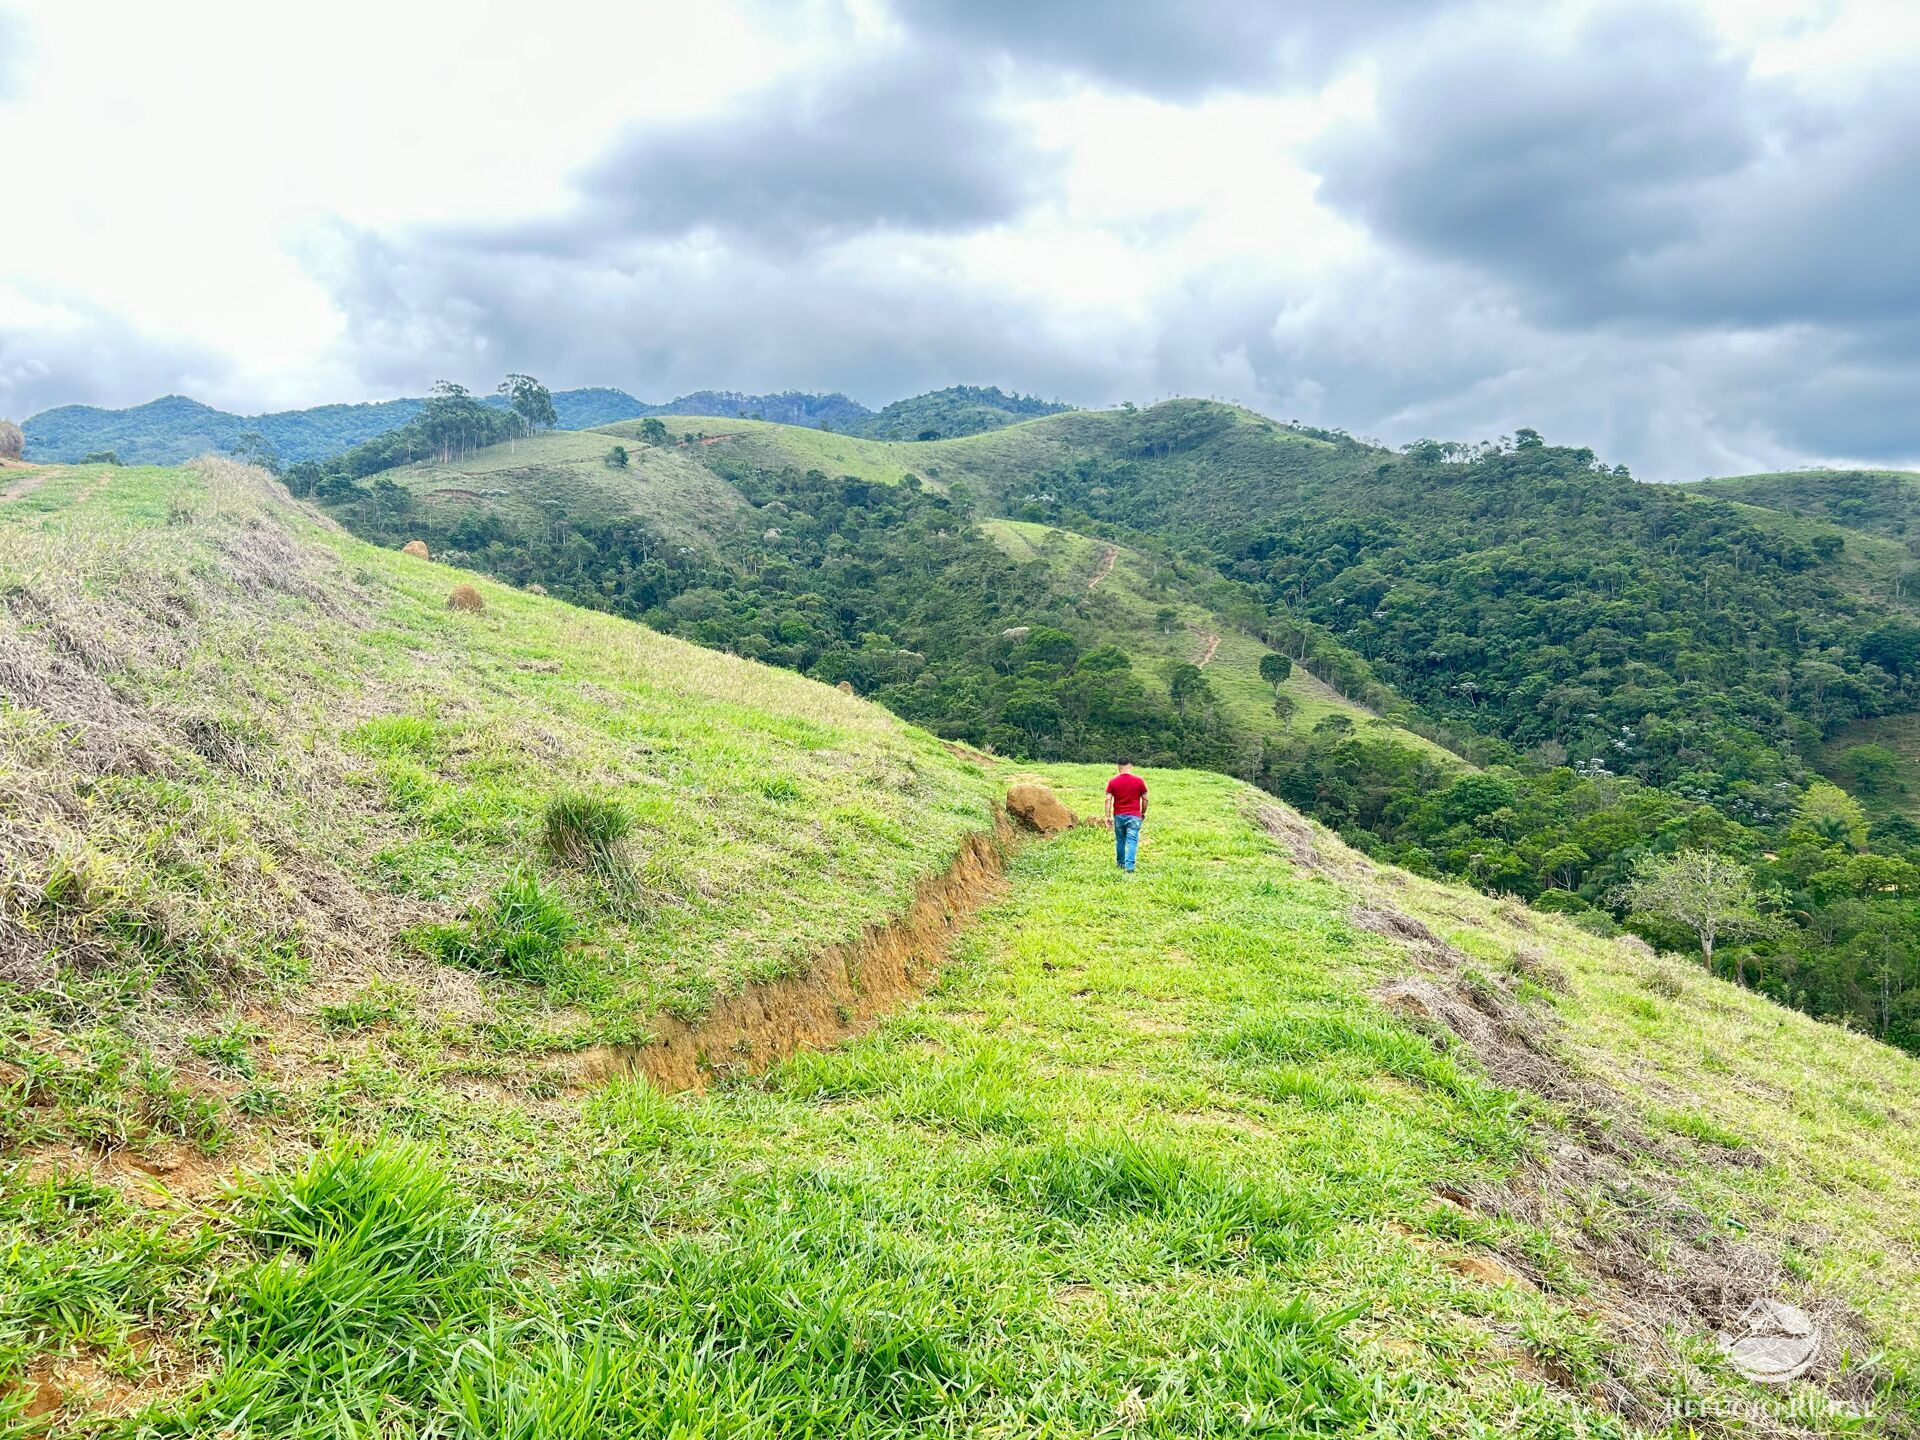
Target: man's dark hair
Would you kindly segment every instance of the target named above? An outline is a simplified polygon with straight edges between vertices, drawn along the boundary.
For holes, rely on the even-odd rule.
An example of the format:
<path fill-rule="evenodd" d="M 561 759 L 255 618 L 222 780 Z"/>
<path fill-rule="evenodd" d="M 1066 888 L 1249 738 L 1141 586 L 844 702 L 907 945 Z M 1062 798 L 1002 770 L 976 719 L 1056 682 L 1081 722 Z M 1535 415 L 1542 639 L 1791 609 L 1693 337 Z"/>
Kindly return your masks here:
<path fill-rule="evenodd" d="M 1127 758 L 1123 758 L 1118 761 L 1119 766 L 1123 768 L 1130 768 L 1133 762 Z"/>

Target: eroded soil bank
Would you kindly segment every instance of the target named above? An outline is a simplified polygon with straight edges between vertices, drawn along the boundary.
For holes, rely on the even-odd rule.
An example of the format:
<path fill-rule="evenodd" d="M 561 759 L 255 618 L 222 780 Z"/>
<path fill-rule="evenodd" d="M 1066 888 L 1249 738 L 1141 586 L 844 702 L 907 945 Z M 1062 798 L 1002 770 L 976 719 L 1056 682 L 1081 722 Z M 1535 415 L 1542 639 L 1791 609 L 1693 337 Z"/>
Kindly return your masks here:
<path fill-rule="evenodd" d="M 907 912 L 887 924 L 872 926 L 857 940 L 822 951 L 805 969 L 773 981 L 751 983 L 736 993 L 720 997 L 693 1023 L 662 1016 L 654 1040 L 642 1045 L 596 1045 L 572 1057 L 578 1082 L 589 1085 L 637 1072 L 663 1090 L 701 1089 L 716 1075 L 757 1073 L 802 1049 L 832 1047 L 871 1028 L 879 1019 L 920 996 L 935 979 L 955 938 L 969 917 L 999 893 L 1015 832 L 1003 812 L 996 811 L 995 828 L 968 836 L 949 868 L 922 881 Z"/>

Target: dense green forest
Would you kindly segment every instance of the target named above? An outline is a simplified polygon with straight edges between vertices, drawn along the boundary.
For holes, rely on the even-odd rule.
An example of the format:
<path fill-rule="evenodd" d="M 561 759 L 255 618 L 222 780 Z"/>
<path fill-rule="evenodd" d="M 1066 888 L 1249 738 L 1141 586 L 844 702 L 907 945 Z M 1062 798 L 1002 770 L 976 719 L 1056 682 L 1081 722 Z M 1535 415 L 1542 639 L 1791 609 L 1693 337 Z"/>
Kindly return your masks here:
<path fill-rule="evenodd" d="M 957 386 L 891 403 L 875 415 L 851 425 L 841 427 L 850 433 L 876 439 L 927 440 L 970 435 L 1070 409 L 1068 405 L 1017 394 L 1007 394 L 994 387 Z"/>
<path fill-rule="evenodd" d="M 1686 487 L 1699 493 L 1797 515 L 1816 517 L 1856 530 L 1920 545 L 1920 477 L 1908 472 L 1876 470 L 1808 470 L 1710 479 Z"/>
<path fill-rule="evenodd" d="M 1222 406 L 1183 402 L 1141 412 L 1072 417 L 1068 463 L 1025 469 L 993 458 L 1031 449 L 929 447 L 945 479 L 888 484 L 731 458 L 724 446 L 694 448 L 748 503 L 703 549 L 670 543 L 643 515 L 593 518 L 550 512 L 535 526 L 480 508 L 429 506 L 378 472 L 378 446 L 338 467 L 288 473 L 358 531 L 390 544 L 421 534 L 445 557 L 708 644 L 853 686 L 937 733 L 1033 758 L 1112 758 L 1208 766 L 1252 778 L 1383 858 L 1569 913 L 1603 934 L 1624 923 L 1671 947 L 1689 940 L 1670 920 L 1634 911 L 1625 891 L 1645 857 L 1702 849 L 1750 868 L 1768 923 L 1718 952 L 1720 964 L 1788 1002 L 1920 1049 L 1920 828 L 1894 813 L 1874 817 L 1811 769 L 1807 756 L 1848 722 L 1920 708 L 1920 624 L 1847 588 L 1847 534 L 1822 525 L 1781 528 L 1743 507 L 1651 485 L 1531 434 L 1480 447 L 1422 444 L 1396 455 L 1331 432 L 1294 431 Z M 1039 566 L 1017 564 L 973 529 L 975 514 L 1001 513 L 1119 540 L 1162 558 L 1169 600 L 1196 595 L 1351 698 L 1402 714 L 1477 763 L 1469 770 L 1330 714 L 1311 727 L 1235 725 L 1192 664 L 1143 687 L 1123 645 L 1089 643 L 1076 594 Z M 431 453 L 428 436 L 402 433 L 386 443 L 394 459 Z"/>

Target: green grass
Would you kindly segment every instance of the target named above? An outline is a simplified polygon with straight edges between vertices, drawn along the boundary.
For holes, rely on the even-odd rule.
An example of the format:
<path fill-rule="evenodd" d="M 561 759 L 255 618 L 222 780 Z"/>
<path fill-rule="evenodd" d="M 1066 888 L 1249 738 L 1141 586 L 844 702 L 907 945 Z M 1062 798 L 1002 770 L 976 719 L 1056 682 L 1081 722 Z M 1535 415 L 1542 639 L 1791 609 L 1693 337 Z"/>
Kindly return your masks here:
<path fill-rule="evenodd" d="M 1481 898 L 1407 878 L 1304 875 L 1246 817 L 1252 792 L 1218 776 L 1152 773 L 1155 806 L 1138 875 L 1116 875 L 1104 833 L 1082 829 L 1018 853 L 1009 893 L 967 933 L 933 995 L 860 1041 L 697 1096 L 667 1097 L 630 1078 L 589 1094 L 475 1097 L 452 1076 L 410 1071 L 399 1096 L 375 1074 L 300 1082 L 331 1097 L 326 1142 L 201 1216 L 128 1228 L 116 1209 L 90 1233 L 125 1264 L 94 1271 L 88 1306 L 111 1326 L 161 1300 L 208 1294 L 165 1326 L 176 1369 L 164 1383 L 129 1355 L 145 1435 L 211 1435 L 246 1414 L 262 1435 L 401 1435 L 1161 1435 L 1576 1436 L 1644 1434 L 1596 1397 L 1623 1384 L 1653 1407 L 1763 1401 L 1682 1335 L 1650 1348 L 1618 1315 L 1618 1290 L 1577 1254 L 1579 1236 L 1643 1226 L 1644 1195 L 1557 1191 L 1531 1221 L 1439 1199 L 1530 1190 L 1542 1159 L 1582 1140 L 1550 1102 L 1508 1092 L 1367 995 L 1409 960 L 1345 918 L 1356 899 L 1405 906 L 1492 973 L 1517 945 L 1550 945 L 1569 987 L 1527 1002 L 1558 1014 L 1568 1062 L 1607 1083 L 1667 1150 L 1629 1157 L 1634 1183 L 1666 1188 L 1722 1232 L 1793 1252 L 1793 1298 L 1820 1293 L 1858 1306 L 1890 1363 L 1912 1365 L 1920 1314 L 1902 1276 L 1920 1224 L 1920 1167 L 1897 1127 L 1863 1133 L 1856 1110 L 1920 1102 L 1914 1061 L 1686 971 L 1649 1019 L 1644 959 Z M 1104 772 L 1058 766 L 1048 778 L 1085 809 Z M 1725 1148 L 1737 1136 L 1761 1148 L 1766 1164 L 1735 1163 Z M 1491 1281 L 1469 1263 L 1491 1259 L 1516 1278 Z"/>
<path fill-rule="evenodd" d="M 994 518 L 979 523 L 981 531 L 1015 561 L 1047 563 L 1067 586 L 1084 595 L 1080 617 L 1090 645 L 1115 643 L 1128 653 L 1141 680 L 1165 693 L 1168 666 L 1178 662 L 1198 663 L 1216 635 L 1220 641 L 1205 669 L 1208 682 L 1235 728 L 1249 735 L 1273 734 L 1288 729 L 1305 733 L 1330 715 L 1344 715 L 1361 735 L 1392 740 L 1452 765 L 1462 762 L 1439 746 L 1343 698 L 1300 665 L 1279 688 L 1290 703 L 1284 721 L 1276 713 L 1274 688 L 1259 676 L 1259 662 L 1269 649 L 1189 597 L 1184 586 L 1140 552 L 1051 526 Z M 1086 587 L 1102 570 L 1108 550 L 1115 554 L 1112 569 L 1089 591 Z"/>
<path fill-rule="evenodd" d="M 793 426 L 721 417 L 660 417 L 674 437 L 722 437 L 706 448 L 695 442 L 684 448 L 771 469 L 817 469 L 831 476 L 847 475 L 873 483 L 895 483 L 908 472 L 941 489 L 965 482 L 980 498 L 1007 508 L 1017 508 L 1019 486 L 1036 475 L 1112 449 L 1118 417 L 1114 412 L 1069 411 L 967 436 L 926 442 L 872 440 Z M 1263 418 L 1234 407 L 1213 405 L 1210 409 L 1230 421 L 1233 430 L 1290 446 L 1323 447 L 1325 442 L 1282 430 Z M 594 433 L 638 439 L 640 422 L 623 422 Z"/>
<path fill-rule="evenodd" d="M 1857 1312 L 1884 1384 L 1877 1415 L 1824 1433 L 1911 1433 L 1919 1420 L 1919 1062 L 1706 977 L 1499 901 L 1372 866 L 1321 833 L 1322 871 L 1298 867 L 1254 818 L 1267 798 L 1223 776 L 1157 771 L 1138 875 L 1116 874 L 1106 834 L 1086 827 L 1017 851 L 1005 891 L 963 934 L 932 993 L 848 1046 L 675 1097 L 630 1077 L 586 1085 L 561 1051 L 641 1033 L 659 1007 L 695 1015 L 715 988 L 782 971 L 888 917 L 951 855 L 1005 779 L 835 692 L 489 585 L 477 617 L 441 607 L 453 571 L 353 544 L 226 467 L 82 478 L 60 510 L 0 511 L 0 570 L 20 603 L 3 638 L 40 676 L 39 703 L 5 710 L 3 782 L 23 803 L 8 851 L 7 923 L 56 948 L 57 988 L 0 987 L 0 1105 L 15 1163 L 0 1172 L 0 1434 L 332 1437 L 1349 1435 L 1375 1437 L 1684 1435 L 1656 1417 L 1769 1401 L 1721 1365 L 1702 1325 L 1671 1333 L 1633 1318 L 1627 1281 L 1724 1242 L 1780 1257 L 1779 1294 Z M 1613 1094 L 1601 1118 L 1497 1083 L 1472 1051 L 1373 996 L 1416 962 L 1350 918 L 1357 903 L 1404 909 L 1459 952 L 1462 1003 L 1507 1006 L 1572 1082 Z M 1057 765 L 1042 772 L 1075 810 L 1095 810 L 1105 771 Z"/>
<path fill-rule="evenodd" d="M 1788 514 L 1825 520 L 1853 531 L 1904 541 L 1914 534 L 1916 522 L 1920 522 L 1920 476 L 1913 471 L 1819 469 L 1703 479 L 1689 490 Z"/>
<path fill-rule="evenodd" d="M 23 678 L 0 712 L 0 782 L 20 806 L 0 845 L 0 900 L 26 969 L 60 984 L 0 997 L 0 1061 L 61 1070 L 0 1115 L 19 1141 L 73 1134 L 94 1143 L 217 1142 L 229 1098 L 222 1085 L 163 1077 L 250 1005 L 337 1036 L 396 1026 L 423 1052 L 532 1055 L 645 1038 L 661 1014 L 698 1015 L 716 994 L 784 973 L 906 907 L 918 884 L 989 823 L 993 781 L 926 735 L 820 685 L 350 540 L 236 465 L 177 469 L 55 469 L 42 492 L 0 508 L 0 579 L 14 599 L 0 632 Z M 140 1016 L 141 1046 L 60 1046 L 78 1014 L 114 1028 Z M 457 582 L 474 582 L 487 603 L 479 615 L 448 612 L 443 599 Z"/>
<path fill-rule="evenodd" d="M 581 526 L 641 518 L 665 540 L 707 551 L 715 547 L 747 510 L 745 499 L 685 450 L 628 443 L 629 465 L 618 469 L 604 463 L 612 442 L 607 431 L 554 432 L 491 447 L 451 463 L 423 462 L 383 473 L 412 493 L 429 528 L 471 516 L 495 516 L 516 529 L 539 528 L 556 509 Z"/>

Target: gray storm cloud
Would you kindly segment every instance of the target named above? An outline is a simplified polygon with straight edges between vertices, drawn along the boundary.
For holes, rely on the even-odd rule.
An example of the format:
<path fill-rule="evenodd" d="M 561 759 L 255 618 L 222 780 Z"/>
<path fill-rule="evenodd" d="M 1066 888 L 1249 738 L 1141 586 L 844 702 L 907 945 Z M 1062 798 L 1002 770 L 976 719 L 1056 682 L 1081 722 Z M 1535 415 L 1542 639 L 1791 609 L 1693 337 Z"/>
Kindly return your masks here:
<path fill-rule="evenodd" d="M 1562 11 L 1530 6 L 1160 4 L 1027 6 L 899 0 L 897 48 L 789 78 L 696 119 L 617 132 L 572 169 L 572 204 L 526 219 L 376 230 L 344 217 L 309 230 L 298 253 L 344 317 L 344 338 L 326 364 L 375 393 L 413 393 L 441 375 L 483 384 L 505 369 L 528 369 L 556 385 L 615 384 L 652 399 L 699 388 L 843 390 L 873 404 L 954 381 L 993 383 L 1094 405 L 1173 393 L 1214 394 L 1396 444 L 1423 436 L 1477 440 L 1528 425 L 1664 480 L 1822 459 L 1920 460 L 1920 247 L 1912 246 L 1920 195 L 1907 138 L 1920 127 L 1920 99 L 1867 82 L 1826 95 L 1759 78 L 1695 17 L 1672 5 Z M 1351 66 L 1371 77 L 1378 101 L 1370 118 L 1335 124 L 1306 155 L 1322 205 L 1356 226 L 1355 251 L 1309 274 L 1178 256 L 1184 220 L 1130 236 L 1169 265 L 1147 293 L 1116 294 L 1106 311 L 1026 288 L 982 286 L 965 247 L 1059 211 L 1072 160 L 1027 130 L 1018 101 L 1096 87 L 1183 105 L 1220 92 L 1305 94 Z M 218 357 L 169 357 L 108 315 L 82 336 L 0 336 L 0 407 L 187 389 Z"/>
<path fill-rule="evenodd" d="M 1173 99 L 1192 99 L 1211 92 L 1316 84 L 1371 37 L 1409 21 L 1427 18 L 1448 7 L 1422 0 L 1349 0 L 1336 4 L 1276 0 L 1251 4 L 1241 0 L 1140 0 L 1115 6 L 1110 0 L 1059 0 L 1041 5 L 1005 0 L 896 0 L 893 11 L 910 29 L 937 43 L 952 43 L 1027 65 L 1049 66 L 1140 92 Z"/>

